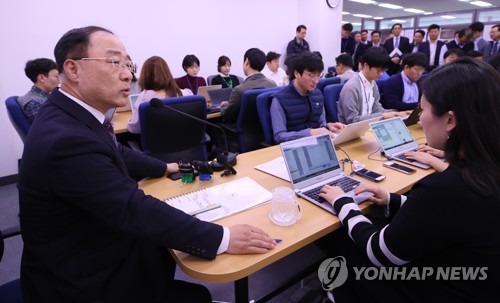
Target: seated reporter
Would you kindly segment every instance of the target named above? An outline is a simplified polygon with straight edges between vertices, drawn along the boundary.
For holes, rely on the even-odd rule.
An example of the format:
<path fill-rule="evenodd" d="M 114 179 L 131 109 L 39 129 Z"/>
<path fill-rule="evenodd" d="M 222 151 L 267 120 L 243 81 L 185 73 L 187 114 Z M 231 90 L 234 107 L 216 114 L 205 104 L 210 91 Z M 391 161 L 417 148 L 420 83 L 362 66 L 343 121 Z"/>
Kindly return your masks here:
<path fill-rule="evenodd" d="M 500 92 L 500 74 L 482 61 L 469 58 L 462 58 L 436 69 L 423 81 L 422 114 L 420 118 L 429 146 L 444 151 L 449 167 L 443 171 L 430 174 L 415 184 L 407 196 L 392 194 L 370 183 L 362 185 L 355 190 L 359 193 L 367 191 L 376 194 L 371 200 L 376 204 L 382 206 L 392 221 L 381 229 L 374 226 L 360 211 L 358 206 L 337 187 L 324 186 L 320 195 L 333 205 L 334 212 L 338 214 L 344 228 L 357 246 L 343 247 L 351 253 L 336 251 L 345 257 L 347 266 L 351 272 L 350 264 L 381 267 L 405 267 L 407 276 L 411 269 L 421 273 L 424 268 L 432 268 L 435 273 L 424 280 L 378 279 L 355 279 L 356 274 L 350 272 L 346 283 L 332 291 L 336 302 L 454 302 L 497 302 L 500 297 L 500 239 L 494 231 L 500 230 L 500 182 L 500 108 L 497 103 Z M 438 268 L 453 270 L 459 268 L 458 278 L 440 278 L 435 275 Z M 478 275 L 474 278 L 464 276 L 464 270 L 478 271 Z"/>

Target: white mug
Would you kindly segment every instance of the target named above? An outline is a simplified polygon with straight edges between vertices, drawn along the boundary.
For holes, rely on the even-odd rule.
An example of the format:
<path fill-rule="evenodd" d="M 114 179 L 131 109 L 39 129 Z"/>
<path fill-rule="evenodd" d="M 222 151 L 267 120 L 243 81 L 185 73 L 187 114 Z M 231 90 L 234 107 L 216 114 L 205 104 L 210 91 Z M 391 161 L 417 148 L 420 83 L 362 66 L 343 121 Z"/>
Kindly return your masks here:
<path fill-rule="evenodd" d="M 272 204 L 272 209 L 269 215 L 270 220 L 275 224 L 281 226 L 288 226 L 293 224 L 299 220 L 302 215 L 301 208 L 299 202 L 295 198 L 295 194 L 292 189 L 287 187 L 282 186 L 274 189 L 272 195 L 273 195 Z"/>

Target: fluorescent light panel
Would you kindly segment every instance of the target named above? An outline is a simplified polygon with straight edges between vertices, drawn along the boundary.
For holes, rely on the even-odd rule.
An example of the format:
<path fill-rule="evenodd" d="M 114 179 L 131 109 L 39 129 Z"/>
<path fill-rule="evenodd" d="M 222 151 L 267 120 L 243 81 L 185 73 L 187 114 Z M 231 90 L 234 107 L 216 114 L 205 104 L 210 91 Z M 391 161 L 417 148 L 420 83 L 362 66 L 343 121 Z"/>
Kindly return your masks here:
<path fill-rule="evenodd" d="M 432 12 L 425 12 L 422 14 L 427 15 L 431 15 L 434 13 Z"/>
<path fill-rule="evenodd" d="M 492 4 L 487 2 L 481 1 L 472 1 L 474 2 L 469 2 L 470 4 L 482 7 L 487 7 L 492 6 Z"/>
<path fill-rule="evenodd" d="M 406 20 L 396 19 L 392 19 L 391 21 L 398 23 L 402 23 L 406 22 Z"/>
<path fill-rule="evenodd" d="M 400 9 L 404 8 L 402 6 L 386 3 L 379 3 L 378 6 L 381 7 L 392 9 Z"/>
<path fill-rule="evenodd" d="M 351 13 L 347 12 L 342 12 L 342 15 L 349 15 Z"/>
<path fill-rule="evenodd" d="M 372 4 L 376 3 L 375 1 L 371 0 L 351 0 L 349 1 L 354 2 L 366 4 Z"/>
<path fill-rule="evenodd" d="M 365 18 L 372 18 L 372 17 L 371 15 L 359 14 L 353 14 L 354 17 Z"/>
<path fill-rule="evenodd" d="M 403 10 L 407 12 L 421 14 L 425 12 L 422 10 L 412 8 L 408 8 Z"/>
<path fill-rule="evenodd" d="M 382 20 L 385 18 L 383 17 L 373 17 L 373 19 L 378 20 Z"/>
<path fill-rule="evenodd" d="M 440 17 L 444 19 L 456 19 L 456 17 L 455 16 L 447 15 L 441 15 Z"/>

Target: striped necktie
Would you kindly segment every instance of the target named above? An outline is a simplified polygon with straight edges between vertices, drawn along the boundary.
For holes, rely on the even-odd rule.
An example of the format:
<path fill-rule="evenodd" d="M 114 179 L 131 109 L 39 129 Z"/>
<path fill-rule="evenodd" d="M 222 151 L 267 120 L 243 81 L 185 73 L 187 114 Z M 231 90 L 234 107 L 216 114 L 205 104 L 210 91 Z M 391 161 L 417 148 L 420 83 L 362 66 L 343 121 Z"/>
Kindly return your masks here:
<path fill-rule="evenodd" d="M 112 124 L 111 121 L 104 121 L 103 125 L 113 140 L 115 144 L 116 145 L 117 145 L 117 141 L 116 136 L 114 132 L 114 129 Z"/>

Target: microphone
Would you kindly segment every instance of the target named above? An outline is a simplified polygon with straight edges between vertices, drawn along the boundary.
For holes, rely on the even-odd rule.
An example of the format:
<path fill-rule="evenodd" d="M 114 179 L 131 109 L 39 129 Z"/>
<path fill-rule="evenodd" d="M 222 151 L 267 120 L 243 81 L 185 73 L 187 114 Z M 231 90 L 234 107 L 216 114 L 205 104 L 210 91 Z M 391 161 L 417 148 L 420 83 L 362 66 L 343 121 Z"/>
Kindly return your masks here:
<path fill-rule="evenodd" d="M 210 126 L 218 130 L 221 135 L 222 140 L 223 144 L 223 149 L 221 153 L 217 156 L 217 160 L 213 160 L 210 165 L 214 171 L 220 171 L 225 169 L 224 173 L 220 176 L 226 176 L 237 173 L 232 166 L 236 165 L 237 161 L 237 154 L 228 152 L 228 147 L 226 134 L 224 130 L 221 126 L 215 124 L 181 111 L 170 106 L 165 104 L 161 99 L 157 98 L 150 99 L 150 105 L 155 108 L 166 108 L 184 116 L 188 118 Z"/>

